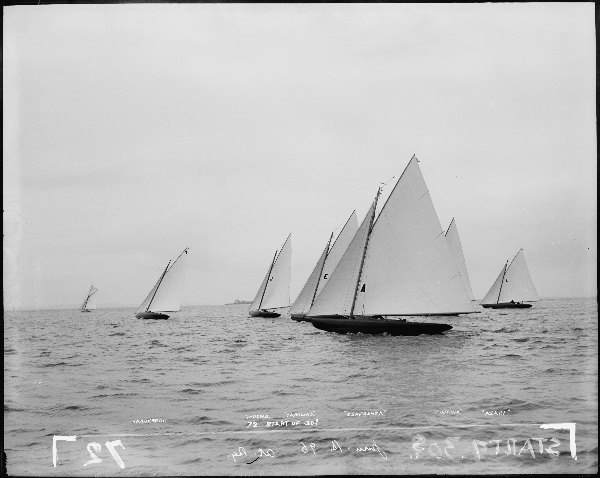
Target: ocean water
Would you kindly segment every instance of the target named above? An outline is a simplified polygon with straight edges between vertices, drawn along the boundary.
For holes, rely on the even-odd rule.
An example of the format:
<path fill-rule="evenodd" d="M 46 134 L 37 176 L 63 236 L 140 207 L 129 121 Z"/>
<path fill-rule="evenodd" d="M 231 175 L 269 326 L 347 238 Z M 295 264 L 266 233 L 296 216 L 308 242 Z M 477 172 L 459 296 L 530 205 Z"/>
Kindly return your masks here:
<path fill-rule="evenodd" d="M 105 309 L 83 314 L 76 310 L 7 311 L 4 320 L 4 448 L 9 475 L 78 476 L 390 474 L 589 473 L 598 471 L 598 316 L 596 299 L 544 299 L 528 310 L 486 310 L 469 316 L 426 319 L 452 324 L 453 330 L 438 336 L 400 337 L 329 333 L 284 317 L 273 319 L 247 317 L 248 305 L 185 307 L 166 321 L 137 320 L 132 309 Z"/>

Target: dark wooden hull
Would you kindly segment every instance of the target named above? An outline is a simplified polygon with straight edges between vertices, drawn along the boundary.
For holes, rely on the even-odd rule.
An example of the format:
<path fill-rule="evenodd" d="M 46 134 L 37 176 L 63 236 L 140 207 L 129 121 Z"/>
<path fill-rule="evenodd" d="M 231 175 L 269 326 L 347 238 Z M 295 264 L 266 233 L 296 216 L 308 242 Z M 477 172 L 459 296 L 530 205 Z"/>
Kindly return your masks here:
<path fill-rule="evenodd" d="M 512 308 L 531 308 L 533 304 L 523 303 L 499 303 L 495 304 L 480 304 L 485 308 L 499 309 Z"/>
<path fill-rule="evenodd" d="M 310 322 L 310 319 L 306 317 L 306 314 L 291 314 L 291 319 L 300 322 Z"/>
<path fill-rule="evenodd" d="M 141 312 L 135 314 L 136 318 L 143 319 L 147 319 L 164 320 L 168 319 L 169 316 L 165 314 L 153 312 Z"/>
<path fill-rule="evenodd" d="M 81 310 L 81 312 L 92 312 L 92 310 L 90 310 L 84 309 L 86 310 Z"/>
<path fill-rule="evenodd" d="M 322 330 L 344 334 L 349 333 L 359 333 L 376 335 L 385 333 L 396 336 L 415 336 L 423 334 L 431 335 L 440 334 L 453 328 L 446 324 L 417 322 L 412 322 L 400 320 L 367 318 L 356 318 L 352 319 L 340 317 L 311 317 L 310 320 L 314 327 Z"/>
<path fill-rule="evenodd" d="M 249 315 L 252 317 L 260 317 L 271 318 L 280 317 L 281 314 L 274 312 L 268 310 L 260 309 L 261 310 L 249 311 Z"/>

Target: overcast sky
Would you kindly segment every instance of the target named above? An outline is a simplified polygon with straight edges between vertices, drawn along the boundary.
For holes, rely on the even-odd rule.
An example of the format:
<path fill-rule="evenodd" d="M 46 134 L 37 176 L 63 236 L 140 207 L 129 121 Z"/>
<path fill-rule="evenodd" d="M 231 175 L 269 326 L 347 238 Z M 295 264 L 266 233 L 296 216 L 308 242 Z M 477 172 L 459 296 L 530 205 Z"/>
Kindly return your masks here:
<path fill-rule="evenodd" d="M 189 246 L 189 268 L 183 304 L 216 304 L 254 297 L 275 251 L 292 232 L 292 301 L 302 288 L 331 232 L 341 227 L 354 208 L 361 222 L 380 184 L 401 173 L 413 154 L 417 156 L 443 228 L 455 216 L 475 296 L 482 299 L 506 261 L 522 247 L 540 296 L 595 296 L 597 259 L 595 41 L 593 3 L 500 3 L 496 4 L 146 4 L 5 6 L 3 56 L 4 104 L 4 307 L 79 305 L 92 282 L 99 289 L 97 305 L 139 305 L 169 261 Z"/>

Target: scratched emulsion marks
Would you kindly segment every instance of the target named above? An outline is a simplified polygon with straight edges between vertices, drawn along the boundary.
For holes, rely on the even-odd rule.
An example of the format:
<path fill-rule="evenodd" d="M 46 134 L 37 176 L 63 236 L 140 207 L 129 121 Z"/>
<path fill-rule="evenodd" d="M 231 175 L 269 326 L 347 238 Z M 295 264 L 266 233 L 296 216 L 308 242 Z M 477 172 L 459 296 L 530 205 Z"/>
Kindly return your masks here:
<path fill-rule="evenodd" d="M 390 474 L 588 473 L 597 471 L 597 305 L 594 299 L 557 299 L 538 302 L 533 309 L 498 311 L 487 309 L 476 315 L 442 319 L 455 328 L 441 336 L 402 337 L 331 334 L 285 317 L 274 319 L 248 318 L 247 305 L 188 307 L 166 321 L 135 320 L 130 309 L 97 310 L 83 318 L 78 311 L 6 312 L 4 326 L 4 442 L 7 471 L 12 475 L 75 476 Z"/>

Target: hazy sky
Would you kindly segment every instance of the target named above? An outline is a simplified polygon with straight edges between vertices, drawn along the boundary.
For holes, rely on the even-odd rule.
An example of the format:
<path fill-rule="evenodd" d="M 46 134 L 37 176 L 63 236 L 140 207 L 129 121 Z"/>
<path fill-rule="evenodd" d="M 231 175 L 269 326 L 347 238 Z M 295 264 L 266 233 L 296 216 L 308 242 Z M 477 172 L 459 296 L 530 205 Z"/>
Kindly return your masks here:
<path fill-rule="evenodd" d="M 292 232 L 292 301 L 299 292 L 332 231 L 342 226 L 354 208 L 361 222 L 380 184 L 401 173 L 413 154 L 417 156 L 443 228 L 456 217 L 475 298 L 483 297 L 507 260 L 523 247 L 534 282 L 541 297 L 596 295 L 597 223 L 594 3 L 500 3 L 496 4 L 145 4 L 12 6 L 4 8 L 4 299 L 6 308 L 80 304 L 91 283 L 98 287 L 98 305 L 139 305 L 171 258 L 190 246 L 184 304 L 215 304 L 254 297 L 275 251 Z"/>

